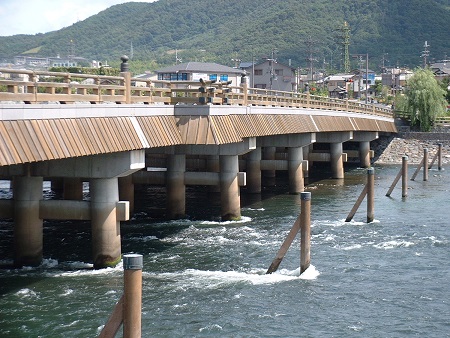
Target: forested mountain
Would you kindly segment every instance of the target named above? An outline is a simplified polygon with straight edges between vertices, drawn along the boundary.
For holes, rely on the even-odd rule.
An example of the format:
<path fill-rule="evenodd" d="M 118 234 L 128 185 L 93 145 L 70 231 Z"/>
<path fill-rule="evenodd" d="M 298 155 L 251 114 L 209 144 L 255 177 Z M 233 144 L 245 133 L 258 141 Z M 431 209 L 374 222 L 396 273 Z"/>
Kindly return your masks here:
<path fill-rule="evenodd" d="M 347 21 L 350 29 L 350 54 L 369 54 L 371 68 L 377 69 L 384 59 L 387 66 L 416 66 L 422 63 L 421 55 L 425 41 L 429 44 L 429 60 L 446 58 L 450 52 L 450 0 L 379 0 L 375 1 L 359 0 L 284 0 L 280 1 L 266 0 L 160 0 L 153 3 L 128 3 L 114 6 L 96 15 L 58 31 L 43 34 L 0 37 L 0 62 L 11 60 L 16 55 L 28 52 L 32 55 L 45 56 L 68 55 L 70 51 L 89 60 L 107 60 L 110 64 L 119 63 L 120 55 L 133 53 L 130 65 L 139 65 L 149 70 L 175 63 L 175 49 L 182 61 L 201 61 L 216 62 L 233 66 L 232 58 L 244 61 L 258 60 L 274 55 L 279 61 L 287 64 L 290 60 L 293 67 L 307 68 L 311 57 L 316 60 L 315 68 L 337 69 L 342 62 L 342 29 Z"/>

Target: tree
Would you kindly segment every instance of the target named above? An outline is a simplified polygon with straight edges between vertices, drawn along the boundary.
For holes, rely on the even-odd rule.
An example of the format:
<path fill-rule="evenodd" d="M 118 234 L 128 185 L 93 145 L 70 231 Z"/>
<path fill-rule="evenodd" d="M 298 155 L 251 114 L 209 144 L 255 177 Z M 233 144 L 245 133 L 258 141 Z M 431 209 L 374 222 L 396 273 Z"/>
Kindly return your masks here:
<path fill-rule="evenodd" d="M 407 83 L 405 109 L 409 116 L 412 125 L 417 125 L 421 131 L 430 131 L 436 117 L 439 116 L 445 115 L 446 107 L 445 92 L 439 85 L 432 72 L 428 69 L 417 68 L 412 76 Z"/>

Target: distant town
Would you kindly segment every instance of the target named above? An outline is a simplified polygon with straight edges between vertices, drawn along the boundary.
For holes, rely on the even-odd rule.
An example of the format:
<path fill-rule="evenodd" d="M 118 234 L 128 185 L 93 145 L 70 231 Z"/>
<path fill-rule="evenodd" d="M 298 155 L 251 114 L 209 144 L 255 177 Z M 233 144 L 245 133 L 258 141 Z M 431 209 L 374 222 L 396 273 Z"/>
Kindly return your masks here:
<path fill-rule="evenodd" d="M 197 81 L 201 78 L 213 81 L 229 82 L 233 85 L 238 85 L 244 75 L 250 88 L 254 88 L 280 91 L 299 92 L 304 92 L 308 91 L 313 94 L 343 99 L 345 98 L 363 100 L 370 103 L 379 103 L 392 104 L 395 96 L 403 91 L 409 78 L 413 75 L 413 70 L 400 67 L 382 67 L 380 74 L 368 68 L 368 55 L 362 54 L 358 56 L 358 67 L 347 72 L 328 74 L 322 70 L 296 68 L 279 62 L 274 58 L 267 58 L 257 62 L 244 62 L 235 59 L 235 68 L 215 63 L 201 62 L 189 62 L 181 63 L 176 60 L 174 65 L 153 71 L 149 71 L 142 74 L 135 74 L 133 78 L 141 78 L 147 80 L 186 81 Z M 84 58 L 71 55 L 67 56 L 43 57 L 19 55 L 15 57 L 13 63 L 7 63 L 0 64 L 0 68 L 36 70 L 49 70 L 55 68 L 110 68 L 108 62 L 90 61 Z M 450 60 L 442 60 L 428 65 L 437 80 L 443 80 L 450 77 Z M 0 74 L 0 78 L 10 75 Z"/>

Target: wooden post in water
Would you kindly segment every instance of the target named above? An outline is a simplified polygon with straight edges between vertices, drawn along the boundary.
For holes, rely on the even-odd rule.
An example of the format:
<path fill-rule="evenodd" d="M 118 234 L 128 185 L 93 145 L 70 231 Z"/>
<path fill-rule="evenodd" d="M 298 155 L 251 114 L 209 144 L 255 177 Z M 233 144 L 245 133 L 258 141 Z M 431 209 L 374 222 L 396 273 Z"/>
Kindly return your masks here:
<path fill-rule="evenodd" d="M 143 259 L 142 255 L 134 254 L 123 255 L 124 277 L 124 293 L 117 303 L 110 317 L 101 332 L 98 338 L 114 338 L 119 330 L 121 325 L 123 324 L 123 338 L 141 338 L 141 318 L 142 296 L 142 275 Z"/>
<path fill-rule="evenodd" d="M 367 223 L 373 222 L 374 218 L 374 168 L 369 168 L 367 171 Z"/>
<path fill-rule="evenodd" d="M 143 257 L 142 255 L 134 254 L 123 255 L 124 277 L 124 290 L 123 325 L 123 338 L 141 338 L 141 319 L 142 297 L 142 279 Z"/>
<path fill-rule="evenodd" d="M 438 146 L 438 170 L 442 170 L 442 147 L 443 147 L 442 143 L 439 143 Z"/>
<path fill-rule="evenodd" d="M 423 181 L 427 181 L 428 179 L 428 149 L 426 148 L 424 148 L 423 163 Z"/>
<path fill-rule="evenodd" d="M 401 177 L 402 179 L 402 197 L 406 197 L 407 195 L 407 176 L 408 168 L 407 164 L 408 158 L 406 155 L 402 157 L 402 167 L 398 173 L 391 186 L 386 194 L 389 197 Z"/>
<path fill-rule="evenodd" d="M 407 157 L 406 155 L 402 157 L 402 197 L 406 197 L 407 196 L 407 192 L 408 186 L 407 187 L 408 165 L 408 155 Z"/>
<path fill-rule="evenodd" d="M 311 192 L 301 192 L 301 200 L 300 229 L 301 239 L 300 258 L 300 275 L 310 266 L 310 219 L 311 197 Z"/>

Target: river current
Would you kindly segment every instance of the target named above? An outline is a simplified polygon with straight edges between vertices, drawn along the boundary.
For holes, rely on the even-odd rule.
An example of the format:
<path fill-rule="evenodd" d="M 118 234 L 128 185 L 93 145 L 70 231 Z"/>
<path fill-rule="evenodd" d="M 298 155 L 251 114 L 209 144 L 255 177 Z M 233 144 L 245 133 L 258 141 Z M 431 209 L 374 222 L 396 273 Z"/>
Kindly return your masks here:
<path fill-rule="evenodd" d="M 251 197 L 242 192 L 242 222 L 218 222 L 219 205 L 206 190 L 188 188 L 187 219 L 178 221 L 163 221 L 159 207 L 164 198 L 164 190 L 159 188 L 137 189 L 136 212 L 131 221 L 122 223 L 122 252 L 142 254 L 144 259 L 142 325 L 143 337 L 450 337 L 450 210 L 449 203 L 450 173 L 446 170 L 430 169 L 429 181 L 423 181 L 421 175 L 409 182 L 408 197 L 402 199 L 400 181 L 390 197 L 385 196 L 400 166 L 375 166 L 375 221 L 367 225 L 365 200 L 351 222 L 344 221 L 362 190 L 366 179 L 366 169 L 348 169 L 345 180 L 319 179 L 308 183 L 307 190 L 311 192 L 311 267 L 299 276 L 300 255 L 299 238 L 292 245 L 278 271 L 270 275 L 265 274 L 300 211 L 300 196 L 288 194 L 286 178 L 280 177 L 276 187 L 265 189 L 261 195 Z M 96 337 L 101 330 L 123 290 L 123 269 L 121 264 L 114 268 L 93 271 L 90 259 L 90 231 L 88 222 L 44 222 L 44 261 L 40 267 L 11 268 L 13 235 L 11 222 L 0 222 L 0 337 Z M 5 182 L 0 182 L 0 198 L 10 197 L 10 192 Z M 47 185 L 46 196 L 51 194 Z M 410 178 L 415 168 L 410 168 Z"/>

